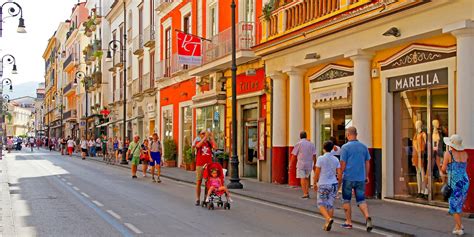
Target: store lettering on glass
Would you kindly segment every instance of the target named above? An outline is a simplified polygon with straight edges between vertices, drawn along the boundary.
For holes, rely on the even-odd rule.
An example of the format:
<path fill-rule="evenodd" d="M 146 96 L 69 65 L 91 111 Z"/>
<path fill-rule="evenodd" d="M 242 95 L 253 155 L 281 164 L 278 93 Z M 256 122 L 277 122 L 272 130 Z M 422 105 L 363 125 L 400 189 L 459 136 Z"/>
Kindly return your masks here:
<path fill-rule="evenodd" d="M 389 78 L 389 92 L 401 91 L 406 90 L 421 88 L 426 88 L 441 85 L 448 85 L 448 68 L 444 68 L 435 70 L 416 73 L 405 75 Z"/>

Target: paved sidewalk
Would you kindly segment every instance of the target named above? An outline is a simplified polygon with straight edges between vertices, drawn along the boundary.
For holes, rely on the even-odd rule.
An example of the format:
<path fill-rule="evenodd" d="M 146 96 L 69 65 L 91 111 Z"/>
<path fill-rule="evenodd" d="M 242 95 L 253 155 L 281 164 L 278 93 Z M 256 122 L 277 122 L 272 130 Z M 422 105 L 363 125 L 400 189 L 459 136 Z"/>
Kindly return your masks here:
<path fill-rule="evenodd" d="M 0 236 L 15 236 L 15 228 L 14 228 L 12 204 L 11 200 L 9 183 L 7 166 L 6 161 L 4 156 L 4 160 L 0 160 Z"/>
<path fill-rule="evenodd" d="M 447 213 L 447 209 L 439 208 L 435 208 L 423 205 L 408 203 L 391 201 L 375 200 L 372 199 L 367 201 L 369 206 L 369 211 L 376 229 L 377 228 L 399 233 L 406 236 L 452 236 L 451 231 L 454 225 L 452 217 Z M 242 179 L 241 182 L 244 187 L 242 190 L 231 190 L 232 193 L 236 193 L 240 195 L 297 209 L 319 213 L 316 204 L 315 192 L 312 189 L 310 193 L 311 199 L 307 200 L 301 199 L 302 193 L 300 189 L 284 185 L 265 183 L 250 179 Z M 162 174 L 163 177 L 188 183 L 195 183 L 195 173 L 178 168 L 162 167 Z M 474 220 L 465 218 L 463 220 L 466 234 L 463 236 L 474 236 Z M 353 222 L 365 225 L 365 220 L 357 208 L 354 202 L 353 209 Z M 336 201 L 335 218 L 341 220 L 345 219 L 343 209 L 340 201 Z M 101 157 L 88 158 L 87 160 L 102 161 Z M 130 165 L 118 165 L 127 168 Z M 139 167 L 138 172 L 141 172 Z"/>

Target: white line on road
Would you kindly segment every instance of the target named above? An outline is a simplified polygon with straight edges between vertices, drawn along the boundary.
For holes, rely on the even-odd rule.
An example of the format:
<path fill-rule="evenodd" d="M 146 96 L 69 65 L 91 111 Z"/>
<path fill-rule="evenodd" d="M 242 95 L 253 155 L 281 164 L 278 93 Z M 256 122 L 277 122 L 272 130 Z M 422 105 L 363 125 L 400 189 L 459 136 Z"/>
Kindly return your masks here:
<path fill-rule="evenodd" d="M 66 179 L 62 178 L 60 179 L 65 182 L 66 182 Z"/>
<path fill-rule="evenodd" d="M 101 207 L 105 206 L 104 205 L 98 201 L 94 200 L 92 202 L 98 206 Z"/>
<path fill-rule="evenodd" d="M 70 187 L 72 184 L 73 183 L 67 182 L 67 183 Z"/>
<path fill-rule="evenodd" d="M 108 213 L 112 216 L 117 219 L 121 219 L 121 216 L 116 213 L 115 212 L 111 210 L 107 210 Z"/>
<path fill-rule="evenodd" d="M 77 187 L 75 186 L 74 186 L 73 189 L 77 191 L 81 190 Z"/>
<path fill-rule="evenodd" d="M 132 224 L 128 223 L 124 223 L 125 227 L 126 226 L 131 230 L 137 234 L 142 234 L 143 232 L 141 231 L 136 227 Z"/>
<path fill-rule="evenodd" d="M 80 193 L 87 198 L 89 198 L 91 197 L 87 194 L 83 192 Z"/>

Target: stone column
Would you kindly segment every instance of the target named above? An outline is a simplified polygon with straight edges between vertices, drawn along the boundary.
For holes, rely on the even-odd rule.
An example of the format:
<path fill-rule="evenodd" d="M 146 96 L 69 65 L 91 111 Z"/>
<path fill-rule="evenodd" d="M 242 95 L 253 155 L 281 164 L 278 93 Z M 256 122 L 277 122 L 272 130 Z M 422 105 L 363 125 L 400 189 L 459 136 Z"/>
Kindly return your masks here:
<path fill-rule="evenodd" d="M 299 136 L 300 132 L 304 130 L 304 70 L 292 67 L 291 67 L 284 71 L 289 77 L 289 120 L 289 132 L 288 136 L 289 144 L 289 152 L 291 152 L 295 144 L 300 140 Z M 290 159 L 288 169 L 288 184 L 292 186 L 300 186 L 300 181 L 296 177 L 296 165 L 297 161 L 296 158 L 289 155 Z"/>
<path fill-rule="evenodd" d="M 371 61 L 373 54 L 361 50 L 357 50 L 346 55 L 348 57 L 354 62 L 354 80 L 352 84 L 352 114 L 353 126 L 357 127 L 358 135 L 358 140 L 365 144 L 371 149 L 373 143 L 372 136 L 372 106 L 371 99 L 372 101 L 371 92 Z"/>
<path fill-rule="evenodd" d="M 283 184 L 287 183 L 287 170 L 288 156 L 287 133 L 287 108 L 286 77 L 280 72 L 273 71 L 268 74 L 273 82 L 272 110 L 272 150 L 272 175 L 271 180 L 275 183 Z"/>
<path fill-rule="evenodd" d="M 470 158 L 474 156 L 474 95 L 473 91 L 474 85 L 474 69 L 473 65 L 474 59 L 474 21 L 470 20 L 465 20 L 448 26 L 443 29 L 443 33 L 450 33 L 456 37 L 457 41 L 457 65 L 456 96 L 456 133 L 460 135 L 463 139 L 463 143 Z M 467 199 L 465 202 L 464 209 L 465 212 L 474 213 L 474 184 L 469 187 Z M 468 159 L 468 165 L 467 170 L 471 184 L 474 182 L 474 159 Z"/>

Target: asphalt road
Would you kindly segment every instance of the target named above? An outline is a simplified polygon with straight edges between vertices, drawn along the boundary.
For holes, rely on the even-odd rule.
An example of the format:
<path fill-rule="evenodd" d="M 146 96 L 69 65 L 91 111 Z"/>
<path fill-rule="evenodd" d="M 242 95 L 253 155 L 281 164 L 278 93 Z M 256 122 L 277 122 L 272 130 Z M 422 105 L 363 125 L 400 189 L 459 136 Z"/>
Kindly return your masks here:
<path fill-rule="evenodd" d="M 304 212 L 243 197 L 234 196 L 231 210 L 218 209 L 211 211 L 201 207 L 194 206 L 194 190 L 191 185 L 166 179 L 160 184 L 154 183 L 148 178 L 131 179 L 127 169 L 108 165 L 95 161 L 87 160 L 83 161 L 75 157 L 68 157 L 42 151 L 29 152 L 25 150 L 20 153 L 10 153 L 5 158 L 10 188 L 14 227 L 14 233 L 2 233 L 6 236 L 132 236 L 368 236 L 385 235 L 386 233 L 378 232 L 369 234 L 360 226 L 351 230 L 341 229 L 337 223 L 329 233 L 322 230 L 323 220 L 314 213 Z"/>

